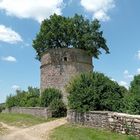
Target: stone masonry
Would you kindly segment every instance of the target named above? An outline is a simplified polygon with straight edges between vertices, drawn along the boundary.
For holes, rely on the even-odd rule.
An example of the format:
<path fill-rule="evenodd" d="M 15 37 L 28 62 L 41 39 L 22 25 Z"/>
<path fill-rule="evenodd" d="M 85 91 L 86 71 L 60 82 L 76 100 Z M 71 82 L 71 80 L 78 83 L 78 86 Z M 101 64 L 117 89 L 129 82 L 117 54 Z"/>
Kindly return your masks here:
<path fill-rule="evenodd" d="M 8 108 L 2 111 L 2 113 L 14 113 L 25 114 L 29 114 L 35 116 L 49 118 L 53 117 L 52 116 L 52 111 L 50 109 L 43 107 L 13 107 L 9 109 Z"/>
<path fill-rule="evenodd" d="M 47 50 L 47 52 L 42 55 L 41 62 L 41 91 L 42 91 L 47 88 L 52 87 L 56 88 L 61 90 L 63 94 L 63 99 L 66 104 L 67 102 L 67 94 L 65 90 L 65 86 L 69 81 L 69 80 L 77 74 L 79 73 L 93 71 L 92 61 L 92 57 L 88 55 L 86 51 L 80 49 L 70 48 L 56 48 L 58 49 L 53 49 Z"/>
<path fill-rule="evenodd" d="M 73 110 L 69 110 L 67 116 L 68 123 L 69 122 L 73 124 L 78 124 L 90 127 L 96 128 L 100 128 L 113 131 L 116 132 L 124 134 L 128 134 L 135 135 L 140 137 L 140 115 L 132 115 L 121 113 L 112 112 L 104 111 L 93 111 L 85 113 L 79 113 Z"/>

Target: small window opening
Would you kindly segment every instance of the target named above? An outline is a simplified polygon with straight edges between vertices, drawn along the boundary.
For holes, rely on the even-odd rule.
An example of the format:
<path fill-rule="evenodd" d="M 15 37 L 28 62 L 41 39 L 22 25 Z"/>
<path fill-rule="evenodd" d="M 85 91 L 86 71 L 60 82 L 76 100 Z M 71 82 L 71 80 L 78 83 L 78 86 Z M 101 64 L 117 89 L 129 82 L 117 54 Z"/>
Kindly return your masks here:
<path fill-rule="evenodd" d="M 67 57 L 64 57 L 64 61 L 67 61 Z"/>

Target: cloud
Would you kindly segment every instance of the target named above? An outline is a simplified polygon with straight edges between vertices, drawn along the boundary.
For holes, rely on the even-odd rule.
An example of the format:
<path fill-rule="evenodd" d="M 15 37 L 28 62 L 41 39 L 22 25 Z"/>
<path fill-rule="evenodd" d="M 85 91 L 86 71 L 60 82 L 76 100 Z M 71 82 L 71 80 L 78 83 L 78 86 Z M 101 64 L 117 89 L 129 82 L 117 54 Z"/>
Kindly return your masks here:
<path fill-rule="evenodd" d="M 15 91 L 20 89 L 21 88 L 17 85 L 13 85 L 11 88 Z"/>
<path fill-rule="evenodd" d="M 124 78 L 130 80 L 132 80 L 134 76 L 131 74 L 130 75 L 128 70 L 125 70 L 123 74 L 124 74 Z"/>
<path fill-rule="evenodd" d="M 137 69 L 137 74 L 140 74 L 140 68 Z"/>
<path fill-rule="evenodd" d="M 97 18 L 99 20 L 106 21 L 110 19 L 109 14 L 108 16 L 108 11 L 113 8 L 115 7 L 115 0 L 81 0 L 81 5 L 89 12 L 93 14 L 93 18 Z"/>
<path fill-rule="evenodd" d="M 4 61 L 12 62 L 16 62 L 17 61 L 15 57 L 11 56 L 6 56 L 8 57 L 2 57 L 1 59 Z"/>
<path fill-rule="evenodd" d="M 129 74 L 128 70 L 125 70 L 124 73 L 125 75 Z"/>
<path fill-rule="evenodd" d="M 73 0 L 69 0 L 68 2 L 68 6 L 72 4 L 73 2 Z"/>
<path fill-rule="evenodd" d="M 23 41 L 20 35 L 14 31 L 10 28 L 8 27 L 3 26 L 5 25 L 0 25 L 0 41 L 8 43 L 13 44 L 20 42 L 22 42 Z"/>
<path fill-rule="evenodd" d="M 117 81 L 113 78 L 110 79 L 115 82 Z"/>
<path fill-rule="evenodd" d="M 128 83 L 124 81 L 120 81 L 119 84 L 119 85 L 123 86 L 128 89 L 129 87 Z"/>
<path fill-rule="evenodd" d="M 140 60 L 140 49 L 137 53 L 136 57 Z"/>
<path fill-rule="evenodd" d="M 63 14 L 62 13 L 63 3 L 64 5 L 63 0 L 0 0 L 0 9 L 5 11 L 7 15 L 19 17 L 17 18 L 29 18 L 37 20 L 39 22 L 40 22 L 44 19 L 49 17 L 51 15 L 55 13 L 59 15 Z"/>

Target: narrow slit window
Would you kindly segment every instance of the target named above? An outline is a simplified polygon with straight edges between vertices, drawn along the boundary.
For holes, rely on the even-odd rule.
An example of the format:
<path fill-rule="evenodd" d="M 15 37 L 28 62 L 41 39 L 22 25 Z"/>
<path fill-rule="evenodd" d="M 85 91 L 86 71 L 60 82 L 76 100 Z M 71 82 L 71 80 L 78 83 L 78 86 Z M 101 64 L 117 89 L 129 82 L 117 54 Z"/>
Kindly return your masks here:
<path fill-rule="evenodd" d="M 67 61 L 67 57 L 64 57 L 64 61 Z"/>

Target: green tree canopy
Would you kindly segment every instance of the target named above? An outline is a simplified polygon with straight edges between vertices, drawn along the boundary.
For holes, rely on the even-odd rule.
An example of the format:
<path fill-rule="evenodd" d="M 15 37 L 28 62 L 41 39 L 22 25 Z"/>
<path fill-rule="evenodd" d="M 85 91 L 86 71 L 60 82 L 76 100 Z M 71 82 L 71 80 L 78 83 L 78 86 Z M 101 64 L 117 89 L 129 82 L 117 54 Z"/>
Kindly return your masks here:
<path fill-rule="evenodd" d="M 140 115 L 140 75 L 135 75 L 133 80 L 130 84 L 129 94 L 126 96 L 124 101 L 125 107 L 124 111 L 127 113 Z"/>
<path fill-rule="evenodd" d="M 50 19 L 46 19 L 42 22 L 40 30 L 36 37 L 33 41 L 33 46 L 36 51 L 37 54 L 37 58 L 40 60 L 43 53 L 49 49 L 54 48 L 68 48 L 70 47 L 82 49 L 87 51 L 88 53 L 96 58 L 101 54 L 101 49 L 105 50 L 106 53 L 109 53 L 109 48 L 107 47 L 105 38 L 103 37 L 103 33 L 104 32 L 100 31 L 100 26 L 101 28 L 99 21 L 95 19 L 94 21 L 90 21 L 86 19 L 82 16 L 77 15 L 77 14 L 73 17 L 65 17 L 54 14 L 55 15 L 50 16 Z"/>
<path fill-rule="evenodd" d="M 103 74 L 101 73 L 95 72 L 93 73 L 84 73 L 79 75 L 75 78 L 71 80 L 69 84 L 67 86 L 67 90 L 69 94 L 68 99 L 68 104 L 70 108 L 70 109 L 74 109 L 80 112 L 91 111 L 98 110 L 102 110 L 113 111 L 122 112 L 123 104 L 123 100 L 124 96 L 127 92 L 127 91 L 124 87 L 120 86 L 115 82 L 111 80 Z"/>
<path fill-rule="evenodd" d="M 130 92 L 135 94 L 139 94 L 140 96 L 140 75 L 136 75 L 136 77 L 135 75 L 133 80 L 130 84 Z"/>
<path fill-rule="evenodd" d="M 28 90 L 27 91 L 17 90 L 15 95 L 11 95 L 11 94 L 7 97 L 6 101 L 6 105 L 8 108 L 16 106 L 21 107 L 33 107 L 40 106 L 40 92 L 38 88 L 28 87 Z"/>

